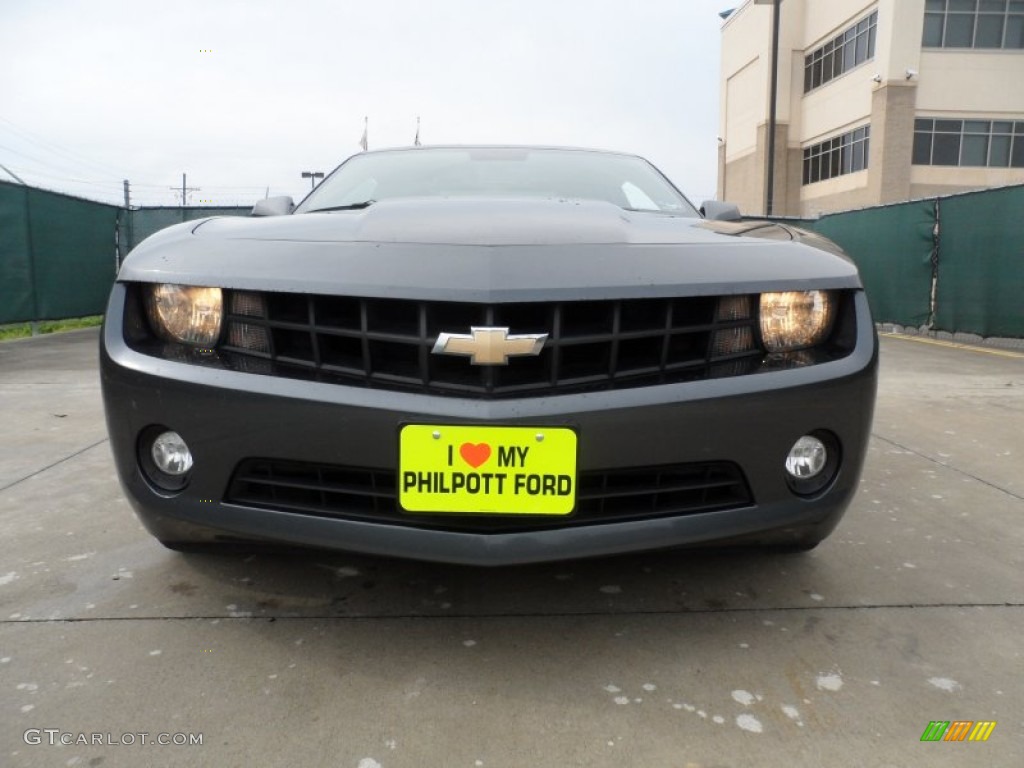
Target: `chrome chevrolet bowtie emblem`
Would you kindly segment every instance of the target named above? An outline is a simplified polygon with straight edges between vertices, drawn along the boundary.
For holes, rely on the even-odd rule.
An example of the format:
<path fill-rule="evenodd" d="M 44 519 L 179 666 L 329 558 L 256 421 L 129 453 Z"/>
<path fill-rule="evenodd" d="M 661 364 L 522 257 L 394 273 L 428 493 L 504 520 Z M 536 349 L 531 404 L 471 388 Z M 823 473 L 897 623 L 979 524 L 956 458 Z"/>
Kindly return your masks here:
<path fill-rule="evenodd" d="M 440 333 L 432 351 L 436 354 L 442 354 L 470 356 L 472 365 L 507 365 L 509 356 L 539 355 L 548 334 L 532 334 L 508 335 L 509 328 L 493 327 L 471 327 L 471 335 L 462 334 Z"/>

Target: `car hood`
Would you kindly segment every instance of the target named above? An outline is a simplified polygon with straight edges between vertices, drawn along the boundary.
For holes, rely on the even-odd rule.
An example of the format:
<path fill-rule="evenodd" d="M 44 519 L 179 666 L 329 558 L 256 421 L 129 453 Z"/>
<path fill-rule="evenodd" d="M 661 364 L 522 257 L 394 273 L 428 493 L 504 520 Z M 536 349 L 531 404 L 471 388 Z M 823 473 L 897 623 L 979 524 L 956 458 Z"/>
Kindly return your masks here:
<path fill-rule="evenodd" d="M 609 203 L 573 200 L 470 200 L 430 198 L 383 201 L 365 209 L 261 218 L 219 217 L 170 227 L 145 240 L 125 261 L 118 279 L 126 281 L 167 282 L 235 288 L 472 301 L 561 300 L 753 292 L 784 289 L 861 287 L 856 269 L 847 258 L 802 244 L 800 231 L 767 222 L 724 223 L 667 214 L 626 211 Z"/>
<path fill-rule="evenodd" d="M 383 201 L 360 210 L 325 212 L 262 218 L 227 217 L 213 220 L 194 230 L 199 238 L 282 240 L 301 242 L 362 242 L 500 246 L 514 245 L 655 244 L 713 242 L 715 237 L 692 225 L 701 223 L 701 219 L 660 213 L 627 211 L 608 202 L 576 200 L 407 198 Z"/>

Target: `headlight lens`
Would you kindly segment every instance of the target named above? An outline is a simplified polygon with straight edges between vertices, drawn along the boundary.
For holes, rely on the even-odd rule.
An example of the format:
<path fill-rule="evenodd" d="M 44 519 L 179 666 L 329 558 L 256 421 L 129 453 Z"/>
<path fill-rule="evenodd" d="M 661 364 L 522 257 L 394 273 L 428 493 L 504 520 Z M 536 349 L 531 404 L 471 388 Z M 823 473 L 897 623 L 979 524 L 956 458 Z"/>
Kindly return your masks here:
<path fill-rule="evenodd" d="M 210 348 L 215 345 L 220 335 L 223 315 L 223 299 L 221 288 L 187 286 L 172 284 L 157 284 L 149 287 L 145 295 L 148 316 L 155 331 L 163 338 L 169 341 Z"/>
<path fill-rule="evenodd" d="M 784 352 L 813 346 L 822 342 L 830 332 L 835 312 L 836 299 L 832 292 L 812 290 L 760 294 L 760 324 L 762 338 L 769 352 Z"/>

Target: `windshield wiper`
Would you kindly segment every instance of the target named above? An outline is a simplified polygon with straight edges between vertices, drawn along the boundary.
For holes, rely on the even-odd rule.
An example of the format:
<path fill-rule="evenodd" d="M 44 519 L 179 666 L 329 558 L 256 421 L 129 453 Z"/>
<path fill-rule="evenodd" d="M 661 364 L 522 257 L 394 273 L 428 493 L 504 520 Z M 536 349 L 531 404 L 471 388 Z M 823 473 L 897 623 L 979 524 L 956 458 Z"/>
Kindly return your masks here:
<path fill-rule="evenodd" d="M 309 210 L 308 213 L 317 212 L 321 212 L 347 210 L 358 210 L 367 208 L 378 201 L 371 199 L 365 201 L 343 205 L 333 206 Z"/>
<path fill-rule="evenodd" d="M 642 208 L 622 207 L 622 210 L 630 212 L 648 213 L 674 217 L 687 217 L 687 215 L 682 209 L 660 209 Z"/>

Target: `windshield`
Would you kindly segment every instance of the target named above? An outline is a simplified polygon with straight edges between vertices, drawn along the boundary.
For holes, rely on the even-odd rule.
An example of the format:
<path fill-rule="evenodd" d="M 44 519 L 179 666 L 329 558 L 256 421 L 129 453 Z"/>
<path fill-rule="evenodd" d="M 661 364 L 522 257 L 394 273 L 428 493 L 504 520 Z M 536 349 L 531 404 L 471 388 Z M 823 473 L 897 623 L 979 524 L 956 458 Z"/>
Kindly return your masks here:
<path fill-rule="evenodd" d="M 693 217 L 699 215 L 689 203 L 652 165 L 638 157 L 580 150 L 516 148 L 424 148 L 408 150 L 381 151 L 353 156 L 337 169 L 298 206 L 295 213 L 306 213 L 329 209 L 358 208 L 387 199 L 406 197 L 498 197 L 603 200 L 628 210 L 660 212 Z"/>

